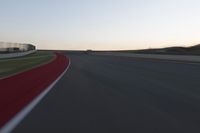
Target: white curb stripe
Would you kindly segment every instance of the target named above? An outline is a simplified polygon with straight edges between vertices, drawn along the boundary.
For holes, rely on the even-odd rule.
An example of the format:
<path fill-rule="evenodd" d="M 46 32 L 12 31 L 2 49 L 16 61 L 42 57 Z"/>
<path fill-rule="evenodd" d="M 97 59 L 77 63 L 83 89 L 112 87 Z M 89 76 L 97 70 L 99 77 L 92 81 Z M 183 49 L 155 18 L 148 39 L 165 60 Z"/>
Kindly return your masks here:
<path fill-rule="evenodd" d="M 53 87 L 63 76 L 67 71 L 69 67 L 71 64 L 71 62 L 69 58 L 69 62 L 68 66 L 62 74 L 48 87 L 40 94 L 30 103 L 25 107 L 18 113 L 4 126 L 0 129 L 0 133 L 9 133 L 24 119 L 31 111 L 47 94 Z"/>

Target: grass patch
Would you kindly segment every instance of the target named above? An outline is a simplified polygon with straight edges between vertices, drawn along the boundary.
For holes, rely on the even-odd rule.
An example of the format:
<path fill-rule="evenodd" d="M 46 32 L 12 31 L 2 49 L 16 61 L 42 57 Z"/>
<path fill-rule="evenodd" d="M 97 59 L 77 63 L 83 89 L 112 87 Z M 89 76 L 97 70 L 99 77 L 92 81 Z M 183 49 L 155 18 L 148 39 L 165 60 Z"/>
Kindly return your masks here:
<path fill-rule="evenodd" d="M 41 56 L 45 56 L 54 55 L 53 52 L 45 51 L 38 51 L 35 53 L 33 53 L 26 56 L 26 57 L 30 57 Z"/>
<path fill-rule="evenodd" d="M 29 70 L 42 64 L 43 64 L 47 63 L 54 59 L 55 56 L 54 55 L 52 52 L 48 52 L 38 51 L 36 53 L 21 57 L 17 58 L 7 59 L 1 59 L 0 62 L 0 78 L 2 78 L 10 76 L 24 71 Z"/>

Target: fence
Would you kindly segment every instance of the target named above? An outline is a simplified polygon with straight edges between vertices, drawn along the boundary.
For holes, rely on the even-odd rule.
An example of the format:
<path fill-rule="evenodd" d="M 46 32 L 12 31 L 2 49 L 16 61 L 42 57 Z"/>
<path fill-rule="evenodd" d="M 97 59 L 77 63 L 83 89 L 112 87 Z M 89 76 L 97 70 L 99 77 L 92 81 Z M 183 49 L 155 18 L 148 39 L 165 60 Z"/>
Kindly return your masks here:
<path fill-rule="evenodd" d="M 24 52 L 34 50 L 37 48 L 33 45 L 31 44 L 15 43 L 1 42 L 0 43 L 0 53 L 9 53 L 20 52 Z"/>
<path fill-rule="evenodd" d="M 35 51 L 37 50 L 33 50 L 29 51 L 23 52 L 12 53 L 0 54 L 0 59 L 4 59 L 9 58 L 19 57 L 23 56 L 37 52 Z"/>
<path fill-rule="evenodd" d="M 11 58 L 24 56 L 32 53 L 36 52 L 36 48 L 35 46 L 31 44 L 15 43 L 4 42 L 0 42 L 0 59 L 7 58 Z"/>

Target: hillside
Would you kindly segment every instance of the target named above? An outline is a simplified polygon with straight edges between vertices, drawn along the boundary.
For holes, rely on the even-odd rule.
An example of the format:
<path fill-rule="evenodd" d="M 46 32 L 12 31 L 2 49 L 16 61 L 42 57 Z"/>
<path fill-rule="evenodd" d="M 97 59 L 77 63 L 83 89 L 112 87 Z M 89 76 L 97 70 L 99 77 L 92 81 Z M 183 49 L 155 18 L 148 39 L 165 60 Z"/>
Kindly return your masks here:
<path fill-rule="evenodd" d="M 156 54 L 177 54 L 181 55 L 179 54 L 184 55 L 200 55 L 200 44 L 197 44 L 199 45 L 195 45 L 190 47 L 169 47 L 165 48 L 151 49 L 134 50 L 130 50 L 124 51 L 122 52 L 128 52 L 141 53 Z"/>

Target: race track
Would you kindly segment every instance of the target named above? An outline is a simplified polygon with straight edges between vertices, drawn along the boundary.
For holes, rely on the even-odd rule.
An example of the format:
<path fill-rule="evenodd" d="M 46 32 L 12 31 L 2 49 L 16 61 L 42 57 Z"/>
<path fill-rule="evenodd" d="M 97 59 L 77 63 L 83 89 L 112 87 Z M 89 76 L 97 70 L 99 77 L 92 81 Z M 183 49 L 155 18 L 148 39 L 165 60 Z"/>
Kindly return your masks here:
<path fill-rule="evenodd" d="M 183 63 L 171 61 L 167 61 L 147 59 L 93 55 L 89 55 L 82 53 L 65 53 L 71 60 L 71 66 L 63 77 L 54 87 L 50 92 L 19 125 L 13 132 L 16 133 L 114 133 L 118 132 L 125 133 L 131 132 L 132 133 L 200 133 L 200 64 Z"/>

